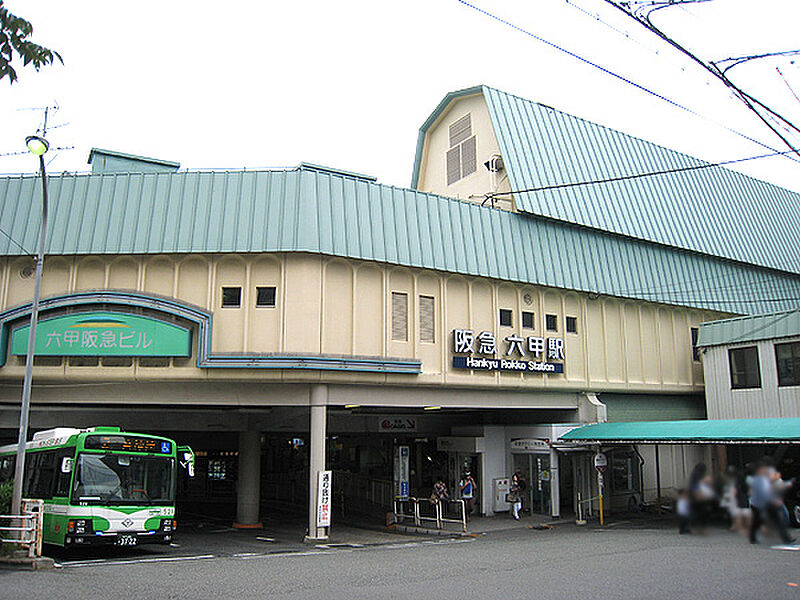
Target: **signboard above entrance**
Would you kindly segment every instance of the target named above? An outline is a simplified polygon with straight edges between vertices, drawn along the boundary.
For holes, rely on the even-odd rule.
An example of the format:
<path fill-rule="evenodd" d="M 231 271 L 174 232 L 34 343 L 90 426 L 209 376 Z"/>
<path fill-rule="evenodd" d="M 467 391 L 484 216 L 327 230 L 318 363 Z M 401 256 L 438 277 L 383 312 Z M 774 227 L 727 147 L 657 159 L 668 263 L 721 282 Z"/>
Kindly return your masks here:
<path fill-rule="evenodd" d="M 485 331 L 476 334 L 474 330 L 454 329 L 452 333 L 454 355 L 452 359 L 452 368 L 489 371 L 504 371 L 559 374 L 564 372 L 565 348 L 564 339 L 555 337 L 547 338 L 532 336 L 526 338 L 513 334 L 505 337 L 506 348 L 504 353 L 500 353 L 496 336 L 493 332 Z M 470 354 L 482 355 L 476 357 Z"/>
<path fill-rule="evenodd" d="M 52 356 L 191 356 L 191 333 L 188 329 L 145 316 L 111 312 L 93 312 L 57 316 L 39 321 L 36 332 L 35 354 Z M 29 324 L 13 330 L 11 342 L 11 353 L 15 355 L 26 355 Z"/>
<path fill-rule="evenodd" d="M 548 450 L 550 449 L 549 440 L 543 439 L 523 438 L 525 439 L 517 439 L 511 441 L 510 445 L 512 452 L 517 451 L 525 451 Z"/>

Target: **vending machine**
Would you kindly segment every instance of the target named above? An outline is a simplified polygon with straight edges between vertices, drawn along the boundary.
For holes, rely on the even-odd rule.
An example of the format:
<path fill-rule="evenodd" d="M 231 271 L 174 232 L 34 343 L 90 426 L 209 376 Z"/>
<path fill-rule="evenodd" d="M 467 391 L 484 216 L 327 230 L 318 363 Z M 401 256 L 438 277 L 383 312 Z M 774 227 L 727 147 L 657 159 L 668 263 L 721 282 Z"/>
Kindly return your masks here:
<path fill-rule="evenodd" d="M 506 501 L 506 497 L 510 489 L 510 479 L 506 477 L 507 478 L 501 478 L 493 479 L 493 513 L 502 512 L 510 510 L 510 504 Z"/>

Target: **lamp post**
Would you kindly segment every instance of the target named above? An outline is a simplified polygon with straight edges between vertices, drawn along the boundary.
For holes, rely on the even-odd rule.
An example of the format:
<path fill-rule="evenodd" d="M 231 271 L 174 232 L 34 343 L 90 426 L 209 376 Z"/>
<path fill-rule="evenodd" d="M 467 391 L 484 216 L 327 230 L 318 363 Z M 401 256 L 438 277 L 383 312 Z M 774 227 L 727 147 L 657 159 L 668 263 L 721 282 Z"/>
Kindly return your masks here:
<path fill-rule="evenodd" d="M 29 151 L 39 157 L 39 164 L 42 181 L 42 219 L 37 259 L 36 263 L 34 291 L 31 313 L 25 372 L 23 384 L 18 441 L 11 512 L 16 515 L 21 513 L 22 490 L 25 464 L 25 449 L 27 440 L 34 355 L 41 283 L 45 246 L 48 210 L 48 199 L 46 173 L 44 155 L 49 148 L 49 144 L 44 138 L 37 136 L 28 136 L 25 141 Z"/>

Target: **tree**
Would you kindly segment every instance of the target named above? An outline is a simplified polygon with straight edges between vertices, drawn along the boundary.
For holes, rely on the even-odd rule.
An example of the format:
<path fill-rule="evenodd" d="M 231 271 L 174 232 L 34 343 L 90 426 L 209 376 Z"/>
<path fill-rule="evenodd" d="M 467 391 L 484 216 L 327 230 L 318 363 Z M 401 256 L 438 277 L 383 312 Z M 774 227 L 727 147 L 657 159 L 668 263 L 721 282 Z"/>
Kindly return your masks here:
<path fill-rule="evenodd" d="M 10 64 L 15 54 L 21 58 L 24 66 L 32 65 L 37 72 L 42 66 L 51 65 L 56 59 L 63 64 L 63 60 L 59 54 L 54 51 L 29 41 L 33 28 L 30 22 L 9 12 L 3 5 L 5 0 L 0 0 L 0 80 L 7 76 L 12 85 L 17 79 L 17 72 Z"/>

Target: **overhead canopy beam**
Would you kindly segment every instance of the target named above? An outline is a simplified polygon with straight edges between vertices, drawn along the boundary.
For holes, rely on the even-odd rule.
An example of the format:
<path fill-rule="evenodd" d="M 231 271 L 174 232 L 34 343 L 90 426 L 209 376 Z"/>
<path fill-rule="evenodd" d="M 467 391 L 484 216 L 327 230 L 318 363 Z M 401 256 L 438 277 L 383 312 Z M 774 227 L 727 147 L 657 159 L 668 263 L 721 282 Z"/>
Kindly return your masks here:
<path fill-rule="evenodd" d="M 694 420 L 674 421 L 653 421 L 622 423 L 601 423 L 588 425 L 574 429 L 560 437 L 560 441 L 577 443 L 622 444 L 758 444 L 800 444 L 800 418 L 771 418 L 767 419 Z"/>

